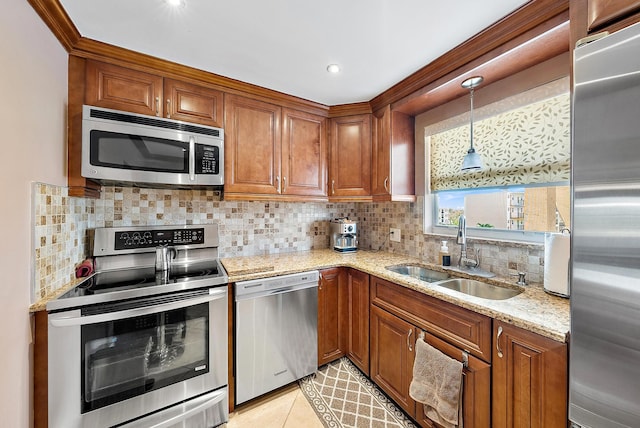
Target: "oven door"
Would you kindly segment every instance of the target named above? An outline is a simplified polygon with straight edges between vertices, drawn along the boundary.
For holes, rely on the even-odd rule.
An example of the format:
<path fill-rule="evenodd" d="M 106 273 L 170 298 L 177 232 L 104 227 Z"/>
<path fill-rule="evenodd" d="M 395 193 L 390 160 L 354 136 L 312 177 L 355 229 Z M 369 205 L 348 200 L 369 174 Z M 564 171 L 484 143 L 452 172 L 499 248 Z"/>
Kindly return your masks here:
<path fill-rule="evenodd" d="M 74 310 L 49 314 L 49 427 L 110 426 L 126 422 L 149 414 L 224 387 L 227 383 L 227 287 L 218 287 L 90 306 Z"/>

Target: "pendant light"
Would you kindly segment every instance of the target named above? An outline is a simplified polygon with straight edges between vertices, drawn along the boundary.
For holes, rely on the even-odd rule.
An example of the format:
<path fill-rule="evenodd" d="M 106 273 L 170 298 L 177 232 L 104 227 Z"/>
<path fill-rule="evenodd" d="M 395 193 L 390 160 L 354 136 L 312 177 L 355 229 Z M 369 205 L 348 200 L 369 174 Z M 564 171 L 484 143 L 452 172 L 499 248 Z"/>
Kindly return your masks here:
<path fill-rule="evenodd" d="M 468 171 L 472 172 L 481 170 L 483 166 L 482 160 L 479 154 L 475 150 L 473 146 L 473 101 L 474 89 L 481 84 L 483 80 L 483 76 L 474 76 L 462 82 L 461 86 L 466 89 L 470 89 L 470 147 L 463 160 L 461 171 Z"/>

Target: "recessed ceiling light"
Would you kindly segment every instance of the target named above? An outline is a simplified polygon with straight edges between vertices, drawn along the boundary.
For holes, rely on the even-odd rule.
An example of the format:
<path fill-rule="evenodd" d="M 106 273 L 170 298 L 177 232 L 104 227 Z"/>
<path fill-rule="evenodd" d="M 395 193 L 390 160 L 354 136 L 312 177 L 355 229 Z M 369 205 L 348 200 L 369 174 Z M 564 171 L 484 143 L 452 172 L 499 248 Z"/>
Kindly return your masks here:
<path fill-rule="evenodd" d="M 165 0 L 167 4 L 173 7 L 183 7 L 185 4 L 185 0 Z"/>
<path fill-rule="evenodd" d="M 339 73 L 341 70 L 340 66 L 337 64 L 329 64 L 327 67 L 327 71 L 334 74 L 337 73 Z"/>

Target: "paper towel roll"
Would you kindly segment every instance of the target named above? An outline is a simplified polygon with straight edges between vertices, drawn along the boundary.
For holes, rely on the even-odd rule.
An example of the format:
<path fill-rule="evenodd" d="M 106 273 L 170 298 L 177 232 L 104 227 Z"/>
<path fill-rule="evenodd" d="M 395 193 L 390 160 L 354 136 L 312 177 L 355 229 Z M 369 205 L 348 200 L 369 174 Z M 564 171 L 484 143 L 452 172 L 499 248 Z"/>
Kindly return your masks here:
<path fill-rule="evenodd" d="M 544 278 L 544 289 L 550 293 L 566 297 L 569 297 L 569 268 L 570 246 L 570 237 L 568 234 L 554 233 L 545 233 Z"/>

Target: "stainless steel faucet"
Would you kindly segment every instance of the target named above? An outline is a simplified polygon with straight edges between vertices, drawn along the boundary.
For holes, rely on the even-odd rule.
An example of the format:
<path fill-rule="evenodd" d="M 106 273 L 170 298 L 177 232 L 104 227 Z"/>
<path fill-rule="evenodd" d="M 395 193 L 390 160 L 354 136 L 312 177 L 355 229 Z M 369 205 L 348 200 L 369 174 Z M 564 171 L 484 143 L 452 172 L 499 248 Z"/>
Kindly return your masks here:
<path fill-rule="evenodd" d="M 460 256 L 458 264 L 458 268 L 467 268 L 471 267 L 474 268 L 479 265 L 478 261 L 473 259 L 468 258 L 467 254 L 466 237 L 466 219 L 464 215 L 461 215 L 459 219 L 458 229 L 457 236 L 457 244 L 461 246 Z"/>

